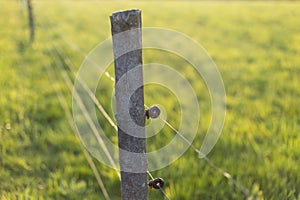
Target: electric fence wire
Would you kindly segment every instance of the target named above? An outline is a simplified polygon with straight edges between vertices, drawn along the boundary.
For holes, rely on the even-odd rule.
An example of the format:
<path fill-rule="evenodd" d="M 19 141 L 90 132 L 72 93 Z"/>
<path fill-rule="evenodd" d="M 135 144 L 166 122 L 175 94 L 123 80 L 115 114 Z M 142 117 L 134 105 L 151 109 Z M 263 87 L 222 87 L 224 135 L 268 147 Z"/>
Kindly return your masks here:
<path fill-rule="evenodd" d="M 114 169 L 117 169 L 117 165 L 114 160 L 112 156 L 108 150 L 103 140 L 99 134 L 97 129 L 87 110 L 78 93 L 76 90 L 73 90 L 74 87 L 70 78 L 60 62 L 59 63 L 59 59 L 56 54 L 55 54 L 49 49 L 52 56 L 53 57 L 57 67 L 61 70 L 60 71 L 65 83 L 68 87 L 71 92 L 73 91 L 73 95 L 83 113 L 83 114 L 89 125 L 92 130 L 93 133 L 96 138 L 97 142 L 99 143 L 103 150 L 106 156 L 110 162 Z M 120 177 L 120 174 L 116 171 L 119 177 Z"/>
<path fill-rule="evenodd" d="M 217 166 L 204 154 L 198 149 L 181 133 L 177 130 L 168 122 L 160 117 L 158 118 L 162 121 L 172 130 L 178 135 L 197 153 L 198 153 L 199 158 L 203 158 L 211 167 L 220 173 L 231 182 L 246 196 L 250 196 L 250 193 L 248 189 L 247 189 L 234 179 L 231 174 L 227 172 L 221 168 Z"/>
<path fill-rule="evenodd" d="M 178 131 L 169 123 L 165 120 L 161 118 L 158 118 L 161 120 L 171 129 L 180 136 L 183 140 L 189 144 L 194 151 L 199 155 L 199 158 L 203 158 L 213 169 L 221 174 L 227 179 L 235 185 L 245 196 L 249 196 L 251 195 L 250 191 L 243 186 L 236 180 L 232 177 L 232 175 L 221 168 L 215 165 L 206 155 L 202 154 L 200 150 L 195 147 L 187 138 L 185 138 L 183 134 Z M 89 58 L 87 54 L 82 50 L 76 44 L 66 37 L 58 27 L 56 27 L 56 31 L 59 32 L 61 37 L 65 42 L 67 44 L 75 51 L 76 51 L 82 55 L 87 61 L 96 66 L 104 73 L 104 75 L 108 77 L 111 81 L 115 82 L 115 79 L 106 71 L 100 68 L 96 62 Z M 152 178 L 149 171 L 147 171 L 147 172 L 152 179 L 153 181 L 153 176 Z M 145 107 L 147 107 L 146 104 Z"/>
<path fill-rule="evenodd" d="M 160 117 L 158 118 L 163 122 L 173 131 L 177 134 L 197 153 L 198 153 L 199 158 L 203 158 L 211 167 L 220 173 L 226 178 L 230 181 L 246 196 L 250 196 L 250 193 L 248 189 L 247 189 L 238 182 L 232 177 L 230 173 L 227 172 L 221 168 L 217 166 L 204 154 L 198 149 L 181 133 L 172 126 L 169 122 L 164 119 Z M 145 106 L 146 108 L 150 108 L 146 105 Z"/>
<path fill-rule="evenodd" d="M 67 104 L 65 97 L 59 88 L 54 84 L 53 87 L 55 91 L 60 104 L 64 111 L 64 112 L 66 115 L 68 123 L 75 134 L 75 135 L 79 142 L 81 148 L 87 161 L 91 168 L 96 178 L 98 184 L 106 200 L 110 200 L 111 199 L 106 189 L 102 179 L 95 165 L 95 164 L 90 155 L 82 144 L 79 137 L 78 132 L 77 132 L 73 122 L 72 116 Z M 50 77 L 52 82 L 54 83 L 58 82 L 58 78 L 56 77 L 55 72 L 52 66 L 48 63 L 46 67 L 47 67 L 47 71 L 49 76 Z"/>
<path fill-rule="evenodd" d="M 105 111 L 103 107 L 96 98 L 95 96 L 90 90 L 84 82 L 80 79 L 80 81 L 82 85 L 89 94 L 89 95 L 97 106 L 97 107 L 104 116 L 109 122 L 114 129 L 117 130 L 117 127 L 109 116 Z M 89 123 L 90 127 L 91 126 L 92 130 L 95 130 L 95 128 L 92 121 L 89 117 L 87 113 L 87 111 L 82 102 L 80 97 L 78 97 L 78 92 L 77 95 L 75 90 L 75 97 L 76 101 L 78 101 L 83 112 L 85 117 Z M 88 61 L 93 63 L 94 64 L 99 68 L 99 66 L 92 60 L 82 51 L 73 43 L 72 45 L 68 42 L 66 40 L 64 41 L 81 53 Z M 72 82 L 65 71 L 61 72 L 66 84 L 72 92 Z M 108 152 L 101 138 L 98 139 L 98 134 L 95 134 L 98 140 L 104 148 L 105 153 Z M 163 188 L 159 186 L 159 188 L 163 195 L 169 200 L 171 200 L 166 193 Z M 115 80 L 108 72 L 104 72 L 104 73 L 111 81 L 115 82 Z M 61 70 L 64 70 L 62 66 L 57 62 L 57 58 L 53 60 L 55 61 L 57 66 L 61 68 Z M 153 181 L 154 179 L 149 170 L 147 170 L 147 173 L 151 178 Z M 50 53 L 54 56 L 56 56 L 50 50 L 48 46 L 48 48 Z M 121 179 L 120 173 L 117 172 L 119 179 Z M 112 164 L 116 170 L 116 164 L 112 163 Z M 108 160 L 112 160 L 110 155 L 107 156 L 111 159 Z M 60 35 L 64 37 L 63 33 Z M 69 64 L 73 62 L 69 62 L 68 62 Z M 45 27 L 45 24 L 42 25 Z M 66 59 L 68 60 L 70 61 L 70 59 Z M 73 69 L 74 67 L 72 63 Z"/>
<path fill-rule="evenodd" d="M 180 136 L 183 140 L 189 144 L 194 151 L 199 155 L 199 158 L 203 158 L 213 169 L 221 174 L 227 179 L 231 182 L 246 196 L 250 196 L 250 191 L 243 186 L 237 181 L 232 177 L 232 175 L 221 168 L 215 165 L 206 155 L 202 154 L 200 150 L 195 147 L 187 138 L 173 127 L 170 123 L 163 119 L 159 117 L 160 120 L 164 122 L 167 126 Z M 99 68 L 99 67 L 96 62 L 90 59 L 87 54 L 86 54 L 73 42 L 68 39 L 62 34 L 62 39 L 71 47 L 76 51 L 78 52 L 87 59 L 87 61 L 96 66 Z M 112 81 L 114 82 L 114 78 L 107 72 L 103 73 Z M 105 70 L 101 69 L 99 69 L 103 72 Z M 145 106 L 146 108 L 150 108 L 146 105 Z"/>
<path fill-rule="evenodd" d="M 97 99 L 93 92 L 90 89 L 85 82 L 81 79 L 80 75 L 76 76 L 76 70 L 71 60 L 70 59 L 57 44 L 54 44 L 54 47 L 58 53 L 62 56 L 63 56 L 64 61 L 70 70 L 77 79 L 84 89 L 88 94 L 95 104 L 100 112 L 102 113 L 105 118 L 113 128 L 117 131 L 118 129 L 116 125 L 112 119 L 110 117 L 103 107 Z"/>
<path fill-rule="evenodd" d="M 68 123 L 75 134 L 75 136 L 77 139 L 79 143 L 81 150 L 82 150 L 87 161 L 92 170 L 95 177 L 104 197 L 106 200 L 110 200 L 111 199 L 109 195 L 98 170 L 93 160 L 88 152 L 83 145 L 80 140 L 80 137 L 77 131 L 73 122 L 70 110 L 68 109 L 68 105 L 65 98 L 66 98 L 63 94 L 61 90 L 54 84 L 53 87 L 54 89 L 59 102 L 65 113 L 67 118 Z M 54 83 L 58 80 L 54 70 L 50 63 L 45 63 L 46 69 L 48 73 L 49 77 Z M 42 52 L 40 56 L 43 56 Z"/>
<path fill-rule="evenodd" d="M 112 127 L 117 131 L 117 126 L 106 112 L 101 104 L 92 92 L 88 87 L 84 81 L 83 81 L 79 75 L 78 74 L 77 78 L 80 83 L 84 88 L 87 93 L 88 91 L 88 93 L 90 97 L 94 102 L 97 106 L 99 110 L 105 117 L 109 122 Z M 76 75 L 76 71 L 74 66 L 71 60 L 70 59 L 57 44 L 54 44 L 54 47 L 58 53 L 62 56 L 63 56 L 64 61 L 67 65 L 71 72 L 75 75 Z M 170 200 L 170 198 L 165 192 L 162 187 L 159 186 L 159 188 L 163 195 L 169 200 Z M 150 172 L 151 171 L 147 170 L 147 174 L 149 175 L 152 180 L 154 180 L 154 178 Z M 108 76 L 111 76 L 109 73 Z M 98 65 L 97 67 L 99 67 Z M 110 80 L 112 80 L 111 78 Z"/>
<path fill-rule="evenodd" d="M 88 152 L 83 145 L 80 140 L 80 137 L 77 131 L 73 122 L 71 114 L 64 96 L 62 92 L 54 85 L 53 86 L 53 87 L 55 91 L 58 98 L 59 102 L 63 109 L 66 115 L 68 123 L 75 134 L 75 136 L 78 140 L 81 148 L 88 163 L 92 170 L 95 177 L 104 197 L 106 200 L 110 200 L 111 199 L 109 195 L 98 170 L 93 160 Z M 57 78 L 55 74 L 55 71 L 52 66 L 48 63 L 47 66 L 47 71 L 50 78 L 55 82 L 57 82 Z M 56 63 L 58 62 L 55 59 Z"/>

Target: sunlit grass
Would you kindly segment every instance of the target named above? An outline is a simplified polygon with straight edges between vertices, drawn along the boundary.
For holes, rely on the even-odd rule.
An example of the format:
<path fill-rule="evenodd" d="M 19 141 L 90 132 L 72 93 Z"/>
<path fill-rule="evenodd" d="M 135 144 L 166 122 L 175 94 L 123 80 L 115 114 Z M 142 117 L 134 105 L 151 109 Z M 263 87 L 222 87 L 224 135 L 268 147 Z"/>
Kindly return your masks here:
<path fill-rule="evenodd" d="M 70 46 L 68 40 L 86 54 L 99 43 L 110 36 L 109 14 L 119 9 L 140 8 L 143 14 L 143 26 L 148 27 L 157 26 L 177 30 L 193 38 L 204 47 L 217 64 L 224 81 L 227 95 L 227 109 L 226 120 L 221 137 L 209 157 L 214 163 L 228 172 L 240 183 L 250 191 L 253 196 L 262 199 L 300 199 L 300 189 L 299 163 L 300 157 L 300 109 L 299 105 L 300 93 L 300 55 L 300 4 L 296 2 L 158 2 L 122 2 L 114 3 L 103 1 L 34 1 L 37 37 L 34 44 L 28 43 L 27 16 L 26 10 L 21 10 L 18 1 L 1 1 L 0 6 L 1 19 L 0 40 L 0 84 L 1 88 L 0 109 L 0 199 L 98 199 L 103 197 L 92 172 L 68 123 L 56 95 L 53 84 L 61 88 L 71 109 L 71 94 L 61 78 L 54 84 L 48 76 L 47 69 L 49 65 L 55 68 L 58 78 L 60 74 L 48 51 L 54 51 L 53 43 L 59 44 L 78 69 L 85 57 Z M 203 160 L 199 160 L 196 154 L 191 148 L 178 160 L 166 168 L 153 172 L 153 176 L 160 176 L 166 180 L 165 190 L 172 199 L 246 199 L 243 193 Z M 160 61 L 170 65 L 182 73 L 191 83 L 196 92 L 200 102 L 201 119 L 199 132 L 194 143 L 199 149 L 210 120 L 210 106 L 209 95 L 203 82 L 186 63 L 174 56 L 150 51 L 144 51 L 144 63 Z M 178 109 L 178 104 L 173 95 L 163 88 L 156 86 L 146 86 L 145 91 L 146 104 L 164 104 L 169 120 L 176 126 L 180 119 L 173 111 Z M 96 164 L 112 199 L 120 199 L 120 183 L 114 171 L 101 163 Z M 108 112 L 112 115 L 110 101 L 113 84 L 104 79 L 97 92 L 97 96 Z M 172 131 L 165 127 L 160 133 L 147 141 L 148 149 L 152 150 L 164 145 L 174 136 Z M 100 123 L 115 143 L 116 141 L 113 130 L 99 114 Z M 148 199 L 164 199 L 160 191 L 150 190 Z M 113 68 L 109 71 L 113 76 Z"/>

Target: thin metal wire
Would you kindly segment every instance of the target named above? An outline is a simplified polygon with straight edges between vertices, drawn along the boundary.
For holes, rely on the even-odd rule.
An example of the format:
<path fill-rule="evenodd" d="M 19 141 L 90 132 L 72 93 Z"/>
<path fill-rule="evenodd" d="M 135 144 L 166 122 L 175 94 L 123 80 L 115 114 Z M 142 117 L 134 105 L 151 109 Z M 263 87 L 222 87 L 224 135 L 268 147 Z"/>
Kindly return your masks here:
<path fill-rule="evenodd" d="M 243 195 L 249 196 L 250 194 L 249 190 L 244 187 L 240 184 L 227 172 L 214 164 L 206 155 L 202 154 L 200 150 L 199 150 L 186 138 L 169 123 L 165 120 L 159 117 L 165 124 L 180 136 L 183 140 L 189 144 L 194 151 L 198 153 L 199 156 L 204 158 L 204 159 L 212 168 L 221 173 L 222 173 L 223 176 L 229 180 L 238 188 L 245 194 Z M 87 56 L 84 51 L 83 51 L 73 42 L 64 36 L 60 30 L 56 26 L 56 30 L 61 33 L 60 34 L 61 38 L 71 47 L 85 57 L 88 61 L 93 63 L 97 66 L 99 67 L 96 63 Z M 107 72 L 103 73 L 112 81 L 115 82 L 115 79 Z M 149 176 L 150 176 L 152 180 L 154 179 L 150 172 L 148 170 L 147 172 Z M 146 109 L 148 106 L 145 105 Z"/>
<path fill-rule="evenodd" d="M 244 187 L 235 180 L 231 175 L 231 174 L 225 171 L 219 167 L 214 164 L 211 160 L 198 149 L 185 137 L 184 137 L 182 133 L 181 133 L 177 130 L 167 121 L 160 117 L 158 118 L 165 123 L 169 128 L 175 132 L 187 143 L 188 143 L 191 148 L 197 153 L 198 153 L 199 157 L 204 158 L 205 161 L 214 169 L 219 172 L 226 178 L 232 182 L 236 187 L 240 189 L 245 196 L 249 196 L 250 194 L 249 190 Z M 148 107 L 147 105 L 146 107 Z"/>
<path fill-rule="evenodd" d="M 103 69 L 92 59 L 83 51 L 73 42 L 66 37 L 61 31 L 59 28 L 56 28 L 56 29 L 59 33 L 62 39 L 74 50 L 81 54 L 86 60 L 87 61 L 94 65 L 96 67 L 102 72 L 104 72 L 104 75 L 108 77 L 111 81 L 115 82 L 115 78 L 108 73 L 108 72 Z"/>
<path fill-rule="evenodd" d="M 90 117 L 87 111 L 85 106 L 82 101 L 76 90 L 73 90 L 73 84 L 72 83 L 72 82 L 64 68 L 62 67 L 60 62 L 58 60 L 60 59 L 49 49 L 49 51 L 54 59 L 54 60 L 56 64 L 60 69 L 61 74 L 66 84 L 72 93 L 72 90 L 73 92 L 74 97 L 83 113 L 86 119 L 96 138 L 98 142 L 102 148 L 106 156 L 110 162 L 112 164 L 113 168 L 117 169 L 117 166 L 111 155 L 106 147 L 105 143 L 104 142 L 100 136 L 96 127 L 94 123 Z M 120 179 L 120 175 L 119 172 L 116 171 L 119 177 Z"/>
<path fill-rule="evenodd" d="M 166 193 L 163 188 L 159 185 L 158 185 L 160 190 L 165 197 L 169 200 L 172 200 L 170 198 Z M 148 174 L 153 181 L 154 179 L 154 178 L 150 172 L 148 170 L 147 172 Z"/>
<path fill-rule="evenodd" d="M 238 182 L 232 177 L 230 173 L 229 173 L 217 166 L 205 155 L 198 149 L 185 137 L 178 131 L 167 121 L 159 117 L 160 120 L 164 122 L 164 123 L 181 137 L 184 141 L 188 143 L 193 150 L 199 154 L 199 157 L 201 157 L 214 169 L 220 173 L 227 179 L 233 183 L 236 187 L 240 189 L 245 196 L 249 196 L 250 194 L 249 190 L 247 189 Z M 93 94 L 91 97 L 97 106 L 100 105 L 101 105 L 95 97 Z M 114 82 L 115 81 L 113 77 L 107 72 L 105 72 L 105 74 L 110 80 Z M 106 117 L 105 117 L 113 127 L 113 128 L 117 130 L 116 126 L 117 127 L 114 123 L 112 124 L 109 119 L 111 119 Z M 161 192 L 165 195 L 167 199 L 170 199 L 162 188 L 160 188 Z M 82 55 L 84 55 L 86 59 L 87 57 L 82 50 L 81 51 L 77 46 L 76 50 L 80 51 Z M 149 171 L 147 171 L 148 174 L 152 180 L 154 179 L 153 177 Z M 98 66 L 95 62 L 90 59 L 89 60 L 89 61 L 94 63 Z M 72 47 L 74 47 L 75 44 L 70 45 L 68 41 L 68 44 Z M 145 103 L 145 107 L 148 108 L 149 108 L 146 104 Z M 89 96 L 91 91 L 89 89 Z M 101 108 L 101 107 L 104 108 L 102 106 L 98 106 Z M 82 80 L 79 81 L 82 82 Z"/>
<path fill-rule="evenodd" d="M 92 92 L 91 91 L 85 83 L 80 77 L 81 76 L 77 76 L 78 79 L 80 83 L 89 94 L 90 98 L 92 98 L 94 102 L 97 106 L 100 111 L 105 117 L 109 122 L 114 129 L 117 130 L 117 126 L 116 125 L 110 117 L 105 111 L 103 108 L 103 107 Z M 68 57 L 68 56 L 63 53 L 62 50 L 57 48 L 57 44 L 55 47 L 57 51 L 58 51 L 60 55 L 64 55 L 64 59 L 68 60 L 67 61 L 66 63 L 67 65 L 74 75 L 76 74 L 74 66 L 71 61 Z M 166 198 L 170 200 L 170 197 L 168 197 L 164 190 L 160 186 L 160 190 Z M 147 170 L 147 174 L 151 177 L 152 181 L 154 179 L 152 175 L 149 170 Z M 108 76 L 110 76 L 107 71 Z M 110 80 L 112 80 L 111 78 Z"/>
<path fill-rule="evenodd" d="M 94 94 L 87 85 L 82 79 L 79 74 L 76 78 L 77 78 L 79 82 L 84 88 L 84 89 L 88 94 L 95 104 L 99 110 L 110 124 L 117 132 L 118 129 L 116 125 L 112 119 L 110 117 L 103 107 L 97 99 Z M 67 55 L 63 53 L 62 49 L 55 44 L 54 45 L 54 46 L 56 50 L 60 55 L 64 57 L 64 61 L 65 61 L 68 67 L 74 75 L 75 77 L 76 75 L 75 68 L 73 64 Z"/>
<path fill-rule="evenodd" d="M 159 117 L 160 120 L 164 122 L 164 123 L 181 137 L 184 141 L 188 143 L 193 150 L 198 153 L 201 158 L 202 156 L 204 160 L 214 169 L 219 172 L 226 178 L 233 183 L 236 187 L 240 189 L 245 196 L 249 196 L 250 194 L 249 190 L 244 187 L 233 178 L 230 173 L 227 172 L 219 167 L 218 167 L 205 155 L 201 153 L 199 149 L 198 149 L 185 137 L 178 131 L 167 121 Z M 87 58 L 86 54 L 82 51 L 80 50 L 78 46 L 74 50 L 78 51 L 86 58 Z M 111 81 L 115 81 L 113 77 L 107 72 L 105 72 L 105 74 Z M 75 45 L 74 43 L 70 44 L 68 43 L 71 41 L 67 42 L 71 47 L 74 47 Z M 148 174 L 151 178 L 153 181 L 153 176 L 148 173 L 150 171 L 147 171 Z M 89 62 L 93 62 L 95 64 L 99 67 L 93 60 L 89 59 Z M 164 195 L 169 199 L 169 198 L 165 193 L 163 190 Z M 145 103 L 145 107 L 148 108 L 150 108 L 146 105 Z M 66 37 L 62 36 L 64 37 L 63 39 Z"/>
<path fill-rule="evenodd" d="M 150 172 L 148 170 L 147 173 L 150 177 L 153 181 L 154 179 L 154 178 Z"/>
<path fill-rule="evenodd" d="M 62 36 L 66 43 L 70 45 L 75 50 L 76 50 L 82 54 L 88 61 L 93 63 L 95 65 L 100 69 L 101 69 L 96 62 L 91 59 L 82 51 L 79 48 L 75 43 L 69 43 L 70 40 L 66 40 L 67 38 L 63 35 L 65 34 L 59 34 Z M 99 112 L 103 111 L 102 115 L 103 114 L 105 113 L 107 114 L 103 108 L 103 107 L 98 101 L 93 93 L 91 93 L 93 97 L 90 96 L 91 97 L 94 102 L 97 106 L 97 108 L 101 111 Z M 118 129 L 115 127 L 117 127 L 113 122 L 109 116 L 110 115 L 106 115 L 109 117 L 107 119 L 114 129 Z M 104 72 L 104 73 L 111 81 L 115 82 L 114 76 L 113 78 L 108 72 Z M 163 188 L 160 187 L 160 190 L 163 194 L 168 200 L 171 200 L 170 197 L 168 197 Z M 152 175 L 149 170 L 147 170 L 147 174 L 151 177 L 152 181 L 154 179 Z M 66 84 L 70 86 L 70 84 L 68 84 L 72 81 L 68 80 Z M 63 77 L 66 77 L 67 74 L 65 73 L 64 72 Z M 121 179 L 120 173 L 117 173 L 120 179 Z M 82 83 L 86 85 L 83 81 L 81 79 L 80 83 L 82 81 Z M 60 31 L 57 27 L 56 30 Z M 90 93 L 92 91 L 88 90 L 90 91 L 89 94 L 90 95 Z M 89 119 L 88 121 L 90 121 Z M 79 99 L 80 101 L 80 98 Z M 108 120 L 109 119 L 111 120 Z"/>
<path fill-rule="evenodd" d="M 199 158 L 204 158 L 205 161 L 214 169 L 220 173 L 226 178 L 233 183 L 236 187 L 240 189 L 245 196 L 250 196 L 250 193 L 248 189 L 247 189 L 239 183 L 232 177 L 230 173 L 229 173 L 217 166 L 205 155 L 198 149 L 181 133 L 177 130 L 168 122 L 160 117 L 158 118 L 162 121 L 171 129 L 183 139 L 199 156 Z"/>
<path fill-rule="evenodd" d="M 99 186 L 106 200 L 110 200 L 110 197 L 105 187 L 101 177 L 90 155 L 82 144 L 79 137 L 78 133 L 74 125 L 70 111 L 68 108 L 65 98 L 60 89 L 58 89 L 54 84 L 53 87 L 54 88 L 59 101 L 61 106 L 63 109 L 67 117 L 67 120 L 75 135 L 79 142 L 81 148 L 87 161 L 89 164 L 95 176 Z M 49 75 L 53 81 L 54 82 L 58 82 L 53 67 L 52 68 L 50 64 L 47 65 L 47 70 Z"/>
<path fill-rule="evenodd" d="M 78 79 L 81 85 L 85 87 L 85 89 L 89 94 L 90 98 L 92 98 L 94 102 L 95 103 L 102 114 L 106 116 L 105 117 L 109 122 L 113 128 L 117 131 L 117 127 L 116 125 L 110 117 L 105 111 L 104 109 L 99 109 L 103 107 L 92 92 L 91 91 L 85 83 L 80 77 L 81 76 L 77 76 Z M 63 53 L 61 49 L 56 45 L 55 46 L 55 47 L 58 52 L 61 56 L 64 56 L 65 61 L 67 61 L 66 63 L 69 68 L 74 75 L 76 75 L 75 68 L 73 64 L 67 55 Z M 170 197 L 168 197 L 164 190 L 160 186 L 160 191 L 164 194 L 166 198 L 170 200 Z M 152 180 L 154 180 L 153 176 L 152 175 L 149 170 L 147 170 L 147 174 L 149 175 Z"/>
<path fill-rule="evenodd" d="M 67 117 L 67 120 L 70 126 L 75 134 L 75 136 L 78 140 L 81 148 L 87 161 L 93 172 L 97 181 L 98 185 L 100 188 L 102 192 L 104 197 L 106 200 L 110 200 L 110 197 L 106 189 L 99 172 L 98 171 L 95 164 L 90 155 L 87 151 L 83 145 L 80 140 L 80 137 L 77 131 L 73 122 L 71 114 L 64 96 L 61 91 L 62 90 L 58 89 L 54 84 L 53 87 L 54 88 L 59 101 Z M 49 66 L 47 68 L 48 75 L 52 77 L 55 81 L 53 82 L 57 82 L 57 78 L 55 74 L 55 72 L 52 66 L 49 63 L 45 65 Z M 49 46 L 47 46 L 48 48 L 48 52 L 49 50 Z"/>
<path fill-rule="evenodd" d="M 159 186 L 160 191 L 162 192 L 165 197 L 169 200 L 172 200 L 170 198 L 163 189 L 163 188 Z"/>

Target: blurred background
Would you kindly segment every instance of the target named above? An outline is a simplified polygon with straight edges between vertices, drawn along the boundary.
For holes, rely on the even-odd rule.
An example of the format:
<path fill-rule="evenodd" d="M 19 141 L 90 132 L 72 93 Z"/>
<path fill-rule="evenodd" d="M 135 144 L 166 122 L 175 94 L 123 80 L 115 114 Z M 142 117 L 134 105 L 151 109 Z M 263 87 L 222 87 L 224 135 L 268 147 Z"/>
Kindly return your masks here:
<path fill-rule="evenodd" d="M 300 3 L 296 1 L 100 1 L 93 0 L 81 1 L 64 0 L 60 1 L 33 0 L 29 9 L 27 1 L 0 0 L 0 7 L 0 186 L 0 199 L 121 199 L 119 175 L 115 171 L 91 157 L 80 143 L 72 121 L 72 89 L 76 74 L 86 56 L 97 45 L 111 36 L 109 16 L 115 11 L 136 8 L 142 9 L 142 27 L 160 27 L 176 30 L 189 36 L 202 45 L 215 62 L 222 76 L 226 91 L 226 120 L 221 136 L 214 148 L 208 156 L 209 160 L 199 159 L 197 153 L 191 148 L 178 160 L 165 168 L 150 173 L 155 177 L 162 177 L 165 181 L 164 191 L 169 198 L 174 200 L 191 199 L 300 199 L 300 177 L 299 173 L 300 151 Z M 144 63 L 157 62 L 171 66 L 182 74 L 191 84 L 199 100 L 201 116 L 198 132 L 193 144 L 196 148 L 200 148 L 210 122 L 211 112 L 210 96 L 202 79 L 186 61 L 174 55 L 154 50 L 145 50 L 143 56 Z M 146 85 L 145 90 L 145 101 L 147 105 L 162 104 L 168 116 L 167 120 L 177 129 L 180 121 L 180 106 L 174 94 L 167 89 L 156 85 Z M 109 76 L 103 76 L 96 92 L 96 97 L 110 117 L 114 120 L 111 108 L 111 100 L 114 84 Z M 152 151 L 165 145 L 177 134 L 166 126 L 159 133 L 147 140 L 147 150 Z M 97 111 L 99 122 L 109 138 L 117 145 L 117 134 L 102 113 Z M 149 193 L 149 199 L 166 199 L 167 197 L 158 190 L 151 189 Z M 106 71 L 114 77 L 113 64 Z"/>

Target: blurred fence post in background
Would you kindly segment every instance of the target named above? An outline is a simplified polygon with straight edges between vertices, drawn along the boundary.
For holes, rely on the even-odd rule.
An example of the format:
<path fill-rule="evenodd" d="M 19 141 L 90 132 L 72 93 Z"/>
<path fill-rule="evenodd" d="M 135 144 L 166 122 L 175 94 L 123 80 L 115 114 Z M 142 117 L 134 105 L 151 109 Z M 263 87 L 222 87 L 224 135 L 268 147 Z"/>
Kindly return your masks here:
<path fill-rule="evenodd" d="M 119 156 L 121 175 L 121 184 L 122 200 L 147 200 L 148 196 L 147 175 L 147 161 L 146 150 L 145 127 L 144 95 L 143 80 L 142 58 L 141 11 L 139 10 L 128 10 L 128 11 L 114 12 L 110 18 L 113 38 L 114 58 L 116 81 L 115 87 L 116 89 L 116 116 L 118 128 L 118 134 Z M 133 123 L 139 126 L 132 126 Z"/>
<path fill-rule="evenodd" d="M 33 42 L 35 37 L 35 30 L 34 23 L 33 8 L 31 0 L 27 0 L 28 17 L 29 24 L 30 38 L 30 42 Z"/>

